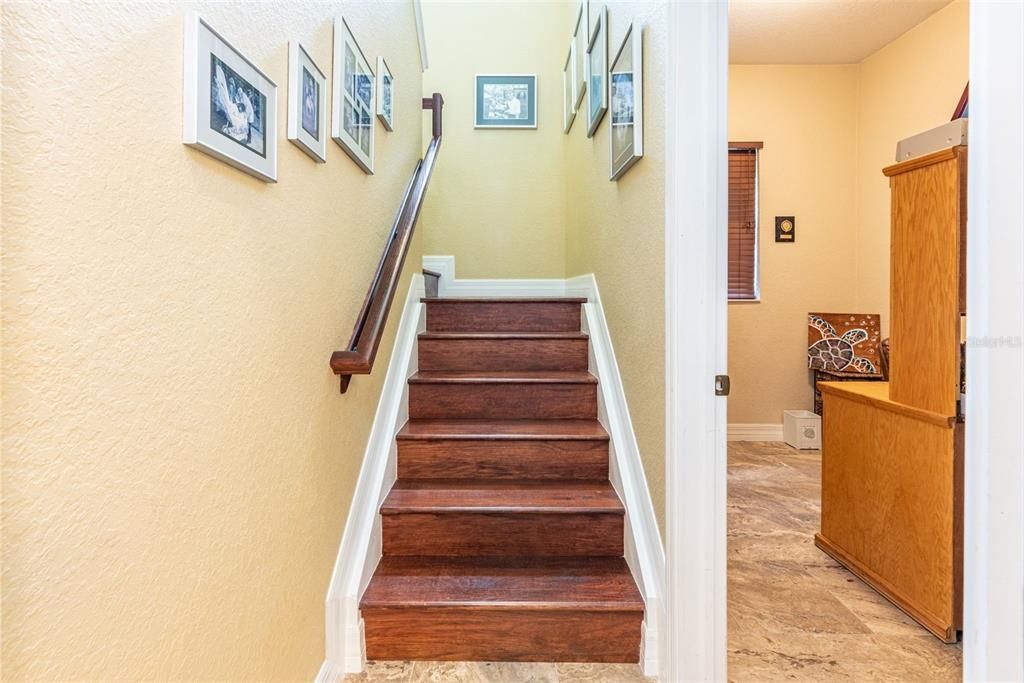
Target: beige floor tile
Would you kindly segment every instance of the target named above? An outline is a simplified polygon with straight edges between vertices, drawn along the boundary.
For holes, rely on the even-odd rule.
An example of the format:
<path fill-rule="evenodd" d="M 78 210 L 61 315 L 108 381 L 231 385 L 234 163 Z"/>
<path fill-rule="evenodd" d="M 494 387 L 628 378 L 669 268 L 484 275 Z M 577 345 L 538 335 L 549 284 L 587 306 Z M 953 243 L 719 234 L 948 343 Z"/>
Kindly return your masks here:
<path fill-rule="evenodd" d="M 889 602 L 812 544 L 820 522 L 820 453 L 798 451 L 782 444 L 733 442 L 729 446 L 728 535 L 728 656 L 730 681 L 960 681 L 961 647 L 943 644 Z"/>
<path fill-rule="evenodd" d="M 477 671 L 481 681 L 488 683 L 556 683 L 558 679 L 558 673 L 555 664 L 551 663 L 487 662 L 476 664 Z"/>
<path fill-rule="evenodd" d="M 568 683 L 572 682 L 585 683 L 637 683 L 654 681 L 643 675 L 638 665 L 632 664 L 595 664 L 561 663 L 556 665 L 559 683 Z"/>

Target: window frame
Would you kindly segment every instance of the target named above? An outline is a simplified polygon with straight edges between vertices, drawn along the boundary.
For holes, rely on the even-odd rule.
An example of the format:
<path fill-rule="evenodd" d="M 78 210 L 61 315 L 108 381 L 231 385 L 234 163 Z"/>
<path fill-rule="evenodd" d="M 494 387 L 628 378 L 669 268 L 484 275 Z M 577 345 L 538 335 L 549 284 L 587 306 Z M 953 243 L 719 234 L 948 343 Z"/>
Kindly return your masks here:
<path fill-rule="evenodd" d="M 727 154 L 735 150 L 754 150 L 754 214 L 753 293 L 753 297 L 733 297 L 727 293 L 728 303 L 761 303 L 760 270 L 760 157 L 764 142 L 758 141 L 731 142 L 731 140 L 728 144 Z M 728 277 L 728 264 L 727 266 L 727 279 Z"/>

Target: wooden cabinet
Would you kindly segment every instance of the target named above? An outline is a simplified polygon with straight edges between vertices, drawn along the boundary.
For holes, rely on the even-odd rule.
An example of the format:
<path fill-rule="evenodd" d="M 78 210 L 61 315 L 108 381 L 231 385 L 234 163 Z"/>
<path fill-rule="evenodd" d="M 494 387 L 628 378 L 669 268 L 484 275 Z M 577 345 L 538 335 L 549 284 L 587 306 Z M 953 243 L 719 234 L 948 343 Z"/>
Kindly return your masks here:
<path fill-rule="evenodd" d="M 824 401 L 822 472 L 822 521 L 816 544 L 946 642 L 955 642 L 962 624 L 963 487 L 963 424 L 956 419 L 960 371 L 960 315 L 965 312 L 966 147 L 958 146 L 883 169 L 890 179 L 892 208 L 890 341 L 890 382 L 820 383 Z"/>

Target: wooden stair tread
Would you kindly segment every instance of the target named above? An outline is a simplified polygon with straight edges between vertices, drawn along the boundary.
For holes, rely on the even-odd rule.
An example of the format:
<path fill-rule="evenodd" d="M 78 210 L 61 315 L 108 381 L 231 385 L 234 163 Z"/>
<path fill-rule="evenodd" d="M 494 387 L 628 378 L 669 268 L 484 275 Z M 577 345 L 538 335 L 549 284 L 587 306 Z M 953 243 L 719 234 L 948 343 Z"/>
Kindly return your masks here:
<path fill-rule="evenodd" d="M 421 297 L 420 302 L 425 303 L 439 302 L 442 303 L 587 303 L 587 297 Z"/>
<path fill-rule="evenodd" d="M 456 480 L 400 480 L 395 483 L 381 507 L 381 515 L 420 513 L 442 514 L 450 513 L 570 514 L 624 514 L 624 507 L 610 482 L 552 481 Z"/>
<path fill-rule="evenodd" d="M 527 371 L 454 371 L 418 372 L 408 379 L 410 384 L 597 384 L 597 378 L 589 372 L 583 371 Z"/>
<path fill-rule="evenodd" d="M 594 440 L 608 441 L 609 435 L 598 420 L 509 420 L 431 419 L 417 420 L 411 419 L 402 428 L 397 436 L 398 440 Z"/>
<path fill-rule="evenodd" d="M 495 340 L 518 339 L 533 340 L 554 339 L 589 340 L 587 333 L 579 332 L 552 331 L 548 332 L 507 332 L 497 331 L 493 332 L 439 331 L 425 331 L 418 334 L 419 339 L 456 340 Z"/>
<path fill-rule="evenodd" d="M 644 603 L 624 558 L 585 558 L 453 557 L 385 556 L 381 560 L 361 601 L 361 608 L 450 607 L 496 609 L 563 609 L 643 612 Z"/>

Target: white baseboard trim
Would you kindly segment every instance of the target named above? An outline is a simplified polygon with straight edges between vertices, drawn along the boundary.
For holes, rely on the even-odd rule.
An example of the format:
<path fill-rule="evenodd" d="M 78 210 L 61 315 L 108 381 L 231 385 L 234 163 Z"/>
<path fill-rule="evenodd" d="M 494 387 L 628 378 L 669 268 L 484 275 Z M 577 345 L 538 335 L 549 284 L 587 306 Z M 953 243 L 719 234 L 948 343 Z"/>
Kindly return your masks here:
<path fill-rule="evenodd" d="M 457 279 L 455 275 L 455 257 L 448 255 L 430 255 L 423 257 L 423 267 L 441 274 L 439 282 L 438 296 L 445 297 L 529 297 L 566 296 L 566 280 L 537 278 L 527 279 Z"/>
<path fill-rule="evenodd" d="M 425 295 L 423 275 L 414 274 L 402 312 L 374 421 L 371 429 L 326 599 L 325 645 L 326 659 L 317 678 L 318 683 L 340 679 L 340 675 L 363 671 L 365 658 L 362 620 L 359 611 L 359 601 L 382 554 L 381 524 L 378 512 L 380 504 L 396 478 L 396 453 L 395 436 L 408 417 L 407 380 L 417 369 L 416 341 L 423 324 L 423 306 L 419 299 Z"/>
<path fill-rule="evenodd" d="M 343 671 L 328 660 L 324 660 L 314 680 L 314 683 L 341 683 L 345 675 Z"/>
<path fill-rule="evenodd" d="M 641 659 L 640 664 L 646 676 L 659 676 L 660 646 L 658 634 L 664 632 L 661 627 L 665 581 L 665 556 L 660 534 L 627 404 L 625 392 L 614 351 L 595 276 L 589 274 L 565 280 L 565 292 L 567 296 L 585 297 L 588 301 L 584 306 L 584 327 L 590 338 L 590 370 L 599 380 L 599 419 L 610 435 L 611 479 L 626 508 L 625 556 L 644 598 L 646 609 L 642 632 Z"/>
<path fill-rule="evenodd" d="M 731 423 L 728 426 L 727 439 L 730 441 L 783 441 L 783 424 Z"/>

